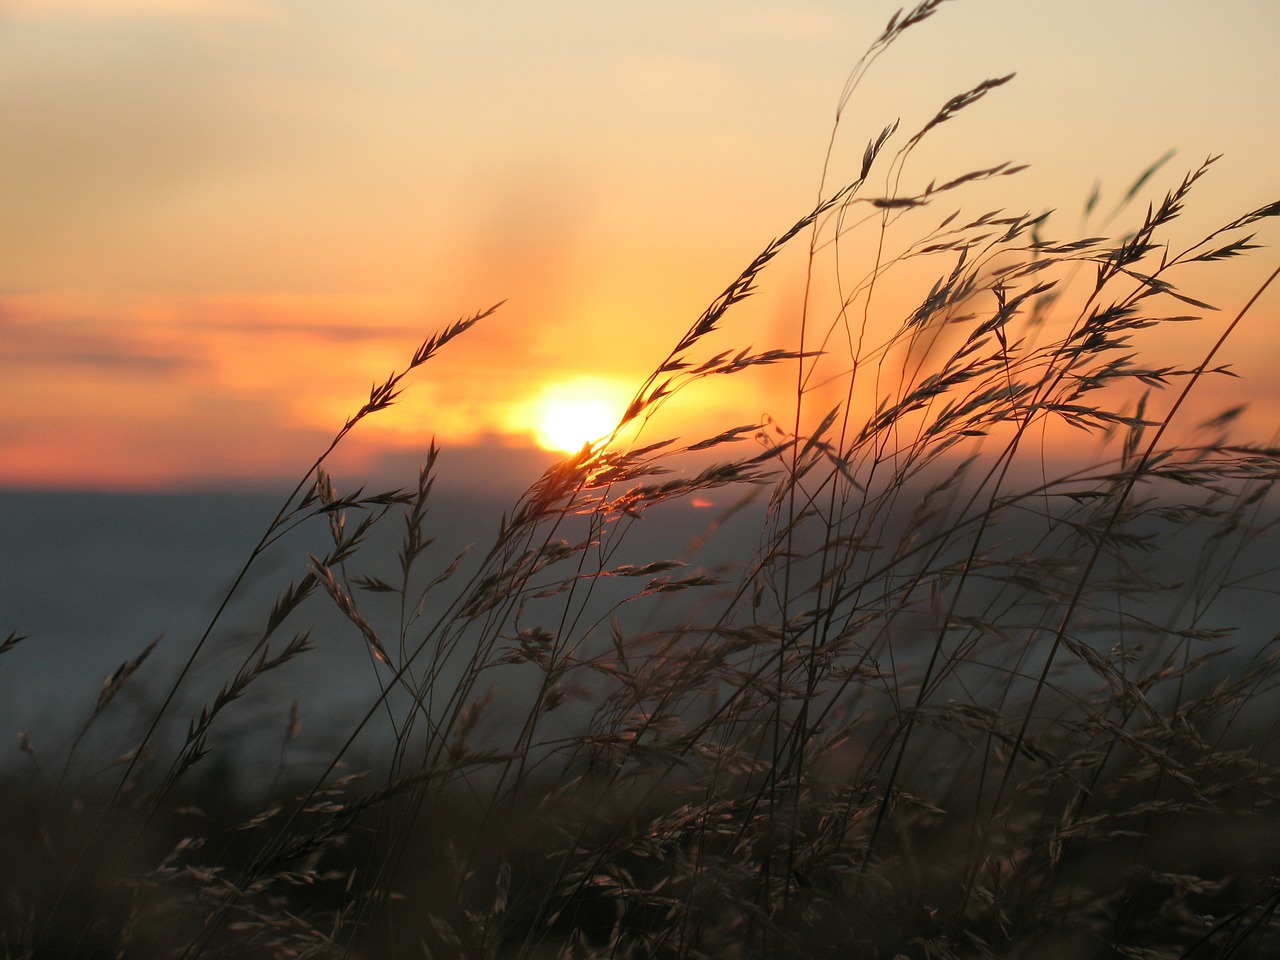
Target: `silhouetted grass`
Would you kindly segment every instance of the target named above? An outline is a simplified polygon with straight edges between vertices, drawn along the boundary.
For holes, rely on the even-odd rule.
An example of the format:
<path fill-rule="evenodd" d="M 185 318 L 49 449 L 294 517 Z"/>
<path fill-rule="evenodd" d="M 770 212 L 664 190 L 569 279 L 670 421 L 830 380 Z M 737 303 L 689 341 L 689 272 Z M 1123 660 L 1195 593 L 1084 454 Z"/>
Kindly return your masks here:
<path fill-rule="evenodd" d="M 1174 367 L 1144 361 L 1144 340 L 1212 309 L 1174 285 L 1186 266 L 1238 257 L 1280 204 L 1264 205 L 1181 249 L 1165 239 L 1213 161 L 1195 168 L 1121 236 L 1052 240 L 1049 217 L 937 208 L 966 185 L 1017 173 L 1008 163 L 911 186 L 911 153 L 934 129 L 1009 80 L 1004 76 L 959 95 L 909 138 L 890 126 L 870 140 L 855 180 L 830 189 L 717 296 L 638 390 L 615 434 L 550 467 L 509 509 L 491 540 L 467 557 L 437 556 L 432 546 L 434 445 L 412 489 L 374 494 L 335 490 L 325 458 L 349 431 L 396 400 L 404 374 L 377 385 L 280 510 L 229 593 L 237 596 L 263 551 L 304 525 L 328 526 L 328 547 L 304 559 L 237 666 L 179 730 L 170 722 L 205 671 L 221 609 L 119 764 L 97 780 L 75 774 L 99 761 L 72 752 L 62 781 L 11 794 L 2 840 L 5 956 L 866 957 L 1246 957 L 1280 953 L 1275 731 L 1276 637 L 1256 624 L 1277 622 L 1273 486 L 1280 472 L 1277 447 L 1231 436 L 1232 411 L 1195 426 L 1193 395 L 1206 377 L 1226 375 L 1217 354 L 1253 304 L 1243 305 L 1213 348 Z M 311 766 L 290 761 L 297 716 L 282 733 L 278 768 L 239 771 L 237 709 L 270 677 L 301 670 L 340 635 L 366 645 L 379 690 Z M 768 367 L 794 372 L 793 407 L 695 440 L 650 436 L 656 412 L 691 384 Z M 756 350 L 737 341 L 730 321 L 777 256 L 793 246 L 807 262 L 811 282 L 792 345 Z M 754 530 L 755 551 L 714 569 L 687 565 L 691 540 Z M 840 112 L 877 54 L 939 6 L 932 0 L 894 18 L 850 76 Z M 922 265 L 937 277 L 890 323 L 881 292 Z M 713 492 L 725 508 L 711 530 L 691 529 L 679 505 Z M 149 649 L 114 675 L 86 714 L 92 726 L 141 666 Z M 413 354 L 411 371 L 492 310 L 456 323 Z M 657 526 L 667 549 L 638 556 L 634 534 Z M 398 549 L 372 537 L 397 525 Z"/>

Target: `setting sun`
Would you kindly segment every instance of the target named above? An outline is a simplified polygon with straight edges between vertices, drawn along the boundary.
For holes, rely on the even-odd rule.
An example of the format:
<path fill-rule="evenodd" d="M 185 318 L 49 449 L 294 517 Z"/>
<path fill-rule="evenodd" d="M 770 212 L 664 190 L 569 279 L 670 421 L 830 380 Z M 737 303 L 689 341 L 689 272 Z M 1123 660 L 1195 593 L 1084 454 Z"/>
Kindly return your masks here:
<path fill-rule="evenodd" d="M 608 436 L 616 427 L 626 404 L 626 398 L 621 384 L 605 379 L 580 379 L 548 386 L 533 404 L 530 412 L 532 431 L 538 445 L 548 450 L 576 452 L 586 444 Z"/>

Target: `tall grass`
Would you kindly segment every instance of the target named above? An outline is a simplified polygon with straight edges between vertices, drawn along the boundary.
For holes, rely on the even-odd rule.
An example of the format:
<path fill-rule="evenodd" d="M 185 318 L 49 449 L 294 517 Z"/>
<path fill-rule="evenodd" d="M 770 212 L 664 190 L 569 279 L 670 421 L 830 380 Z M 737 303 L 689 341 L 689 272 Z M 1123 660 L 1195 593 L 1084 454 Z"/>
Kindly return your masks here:
<path fill-rule="evenodd" d="M 344 435 L 394 402 L 410 373 L 493 310 L 464 319 L 422 344 L 405 371 L 376 386 L 271 522 L 227 597 L 237 597 L 268 547 L 317 522 L 328 534 L 268 612 L 248 652 L 174 733 L 192 684 L 207 683 L 219 612 L 107 783 L 79 778 L 74 747 L 60 786 L 11 805 L 5 956 L 452 957 L 1246 957 L 1280 953 L 1274 685 L 1277 593 L 1273 530 L 1280 448 L 1230 436 L 1234 410 L 1196 424 L 1195 398 L 1254 301 L 1239 306 L 1212 349 L 1171 367 L 1143 360 L 1147 340 L 1212 309 L 1176 286 L 1187 268 L 1241 256 L 1280 203 L 1262 206 L 1179 248 L 1166 239 L 1214 161 L 1197 166 L 1118 237 L 1051 238 L 1049 216 L 960 212 L 964 188 L 1017 173 L 1008 163 L 912 186 L 911 156 L 936 128 L 1010 80 L 1003 76 L 958 95 L 910 137 L 890 126 L 871 138 L 853 180 L 832 189 L 830 163 L 816 205 L 760 252 L 695 321 L 639 388 L 616 432 L 547 469 L 470 556 L 438 556 L 433 546 L 434 444 L 413 488 L 376 494 L 335 490 L 325 460 Z M 368 649 L 378 689 L 314 766 L 290 765 L 291 722 L 278 771 L 251 771 L 249 791 L 218 785 L 239 764 L 237 712 L 269 678 L 290 675 L 353 636 Z M 691 440 L 654 435 L 660 410 L 697 382 L 784 368 L 795 385 L 791 407 Z M 791 343 L 756 351 L 734 337 L 734 313 L 781 255 L 799 256 L 810 280 Z M 849 77 L 840 112 L 878 54 L 940 6 L 931 0 L 893 19 Z M 755 551 L 731 564 L 698 567 L 693 542 L 755 530 Z M 887 316 L 885 289 L 933 270 L 905 315 Z M 135 678 L 149 649 L 108 680 L 85 730 Z M 726 504 L 710 530 L 688 526 L 695 497 Z M 633 545 L 656 527 L 663 551 Z M 396 548 L 375 536 L 397 526 Z"/>

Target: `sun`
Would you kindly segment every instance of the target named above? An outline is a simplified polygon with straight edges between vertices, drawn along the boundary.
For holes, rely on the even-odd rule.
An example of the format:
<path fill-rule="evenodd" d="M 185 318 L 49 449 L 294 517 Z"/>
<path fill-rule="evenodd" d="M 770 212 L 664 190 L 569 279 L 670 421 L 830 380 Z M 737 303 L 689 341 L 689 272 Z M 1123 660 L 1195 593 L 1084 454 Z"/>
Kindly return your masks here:
<path fill-rule="evenodd" d="M 620 385 L 606 380 L 585 378 L 548 385 L 533 405 L 532 416 L 533 434 L 538 445 L 548 450 L 563 452 L 577 452 L 585 445 L 609 436 L 617 426 L 626 402 Z"/>

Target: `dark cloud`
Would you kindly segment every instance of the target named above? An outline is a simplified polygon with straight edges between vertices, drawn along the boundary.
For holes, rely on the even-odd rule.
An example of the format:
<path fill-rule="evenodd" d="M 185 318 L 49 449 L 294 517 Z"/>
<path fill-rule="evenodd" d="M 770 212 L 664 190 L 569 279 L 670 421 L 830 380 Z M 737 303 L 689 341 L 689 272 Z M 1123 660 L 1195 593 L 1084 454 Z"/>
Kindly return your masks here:
<path fill-rule="evenodd" d="M 356 343 L 379 340 L 394 339 L 409 341 L 423 336 L 421 328 L 402 325 L 341 323 L 337 324 L 320 321 L 295 321 L 248 317 L 233 319 L 207 317 L 182 322 L 183 329 L 206 331 L 220 331 L 238 333 L 258 333 L 289 334 L 307 338 L 347 343 Z"/>
<path fill-rule="evenodd" d="M 194 349 L 184 352 L 171 345 L 150 343 L 129 328 L 113 329 L 102 321 L 82 319 L 46 319 L 6 315 L 5 305 L 0 300 L 0 366 L 38 366 L 82 370 L 91 369 L 106 373 L 140 373 L 169 376 L 199 368 L 203 364 Z"/>
<path fill-rule="evenodd" d="M 63 350 L 0 351 L 0 365 L 41 365 L 65 367 L 93 368 L 103 372 L 144 373 L 169 375 L 187 370 L 197 365 L 185 358 L 126 351 L 117 348 L 107 351 Z"/>
<path fill-rule="evenodd" d="M 130 305 L 115 307 L 104 305 L 81 313 L 81 308 L 55 304 L 24 303 L 0 297 L 0 366 L 39 366 L 156 375 L 184 373 L 204 367 L 211 335 L 225 334 L 235 337 L 271 335 L 349 345 L 373 341 L 398 340 L 411 347 L 424 337 L 423 328 L 400 324 L 337 323 L 311 319 L 294 320 L 280 315 L 290 308 L 236 304 L 177 304 L 166 307 L 169 320 L 141 323 L 132 318 Z"/>

